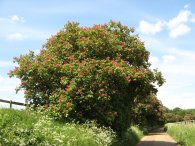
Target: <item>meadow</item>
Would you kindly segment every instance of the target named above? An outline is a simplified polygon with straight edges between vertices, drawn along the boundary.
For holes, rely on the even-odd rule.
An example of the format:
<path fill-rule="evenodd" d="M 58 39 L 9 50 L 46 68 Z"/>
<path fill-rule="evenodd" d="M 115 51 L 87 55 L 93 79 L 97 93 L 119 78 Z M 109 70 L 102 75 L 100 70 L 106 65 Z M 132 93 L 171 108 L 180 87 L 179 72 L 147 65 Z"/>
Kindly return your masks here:
<path fill-rule="evenodd" d="M 19 110 L 0 108 L 0 146 L 6 146 L 4 145 L 15 146 L 31 146 L 29 145 L 36 146 L 36 145 L 49 146 L 55 145 L 62 146 L 121 146 L 130 145 L 132 146 L 136 144 L 144 134 L 140 131 L 138 127 L 134 126 L 130 127 L 121 139 L 117 138 L 116 133 L 111 130 L 110 128 L 100 127 L 94 122 L 87 122 L 83 124 L 75 123 L 74 122 L 68 123 L 60 122 L 48 116 L 47 113 L 41 111 L 23 110 Z"/>
<path fill-rule="evenodd" d="M 165 125 L 165 129 L 168 133 L 171 136 L 176 140 L 179 145 L 184 146 L 195 146 L 195 124 L 186 124 L 188 125 L 182 124 L 173 123 L 169 123 Z"/>

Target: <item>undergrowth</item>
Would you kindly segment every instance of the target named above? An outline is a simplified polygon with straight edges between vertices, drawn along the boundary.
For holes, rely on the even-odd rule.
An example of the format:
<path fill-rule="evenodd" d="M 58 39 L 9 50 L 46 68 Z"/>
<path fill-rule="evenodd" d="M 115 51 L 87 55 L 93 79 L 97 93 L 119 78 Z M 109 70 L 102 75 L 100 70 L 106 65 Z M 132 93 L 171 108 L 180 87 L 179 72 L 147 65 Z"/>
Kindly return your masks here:
<path fill-rule="evenodd" d="M 60 146 L 124 146 L 128 145 L 129 146 L 133 146 L 139 141 L 143 134 L 138 127 L 134 126 L 130 127 L 122 137 L 117 137 L 115 132 L 112 129 L 104 127 L 100 127 L 93 121 L 82 124 L 71 122 L 73 123 L 65 123 L 59 122 L 51 118 L 45 113 L 40 111 L 24 110 L 4 109 L 0 109 L 0 146 Z"/>

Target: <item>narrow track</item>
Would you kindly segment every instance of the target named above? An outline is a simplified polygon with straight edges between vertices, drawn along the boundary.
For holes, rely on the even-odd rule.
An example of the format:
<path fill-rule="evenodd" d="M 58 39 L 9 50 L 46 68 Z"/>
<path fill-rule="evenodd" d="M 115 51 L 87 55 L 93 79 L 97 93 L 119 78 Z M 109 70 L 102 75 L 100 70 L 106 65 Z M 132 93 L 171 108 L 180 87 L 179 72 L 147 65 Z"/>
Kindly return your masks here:
<path fill-rule="evenodd" d="M 146 136 L 141 139 L 141 141 L 136 145 L 139 146 L 178 146 L 174 139 L 173 138 L 167 134 L 167 133 L 163 131 L 163 128 L 158 128 L 160 129 L 157 129 L 153 131 Z"/>

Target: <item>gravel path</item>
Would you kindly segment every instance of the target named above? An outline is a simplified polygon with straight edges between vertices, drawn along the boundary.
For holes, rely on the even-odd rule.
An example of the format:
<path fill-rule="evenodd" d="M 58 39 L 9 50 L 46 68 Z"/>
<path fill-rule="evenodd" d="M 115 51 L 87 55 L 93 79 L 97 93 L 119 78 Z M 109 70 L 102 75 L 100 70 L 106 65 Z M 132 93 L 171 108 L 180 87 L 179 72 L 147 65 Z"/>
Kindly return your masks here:
<path fill-rule="evenodd" d="M 163 128 L 158 128 L 160 129 L 157 129 L 150 133 L 146 136 L 141 139 L 141 141 L 136 145 L 139 146 L 178 146 L 174 139 L 173 138 L 167 134 L 167 133 L 163 131 Z"/>

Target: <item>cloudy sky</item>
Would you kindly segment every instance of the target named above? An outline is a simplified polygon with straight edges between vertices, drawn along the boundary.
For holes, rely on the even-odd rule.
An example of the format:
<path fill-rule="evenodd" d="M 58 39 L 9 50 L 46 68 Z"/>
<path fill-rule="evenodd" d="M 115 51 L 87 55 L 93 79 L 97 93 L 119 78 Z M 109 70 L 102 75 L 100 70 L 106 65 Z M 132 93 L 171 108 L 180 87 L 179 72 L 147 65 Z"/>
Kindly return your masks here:
<path fill-rule="evenodd" d="M 12 63 L 13 57 L 28 53 L 29 49 L 39 53 L 39 50 L 51 35 L 55 34 L 69 21 L 75 21 L 79 22 L 81 26 L 91 26 L 98 23 L 101 24 L 106 23 L 110 20 L 119 21 L 123 24 L 136 29 L 136 34 L 139 34 L 141 40 L 145 42 L 146 49 L 151 52 L 150 57 L 150 61 L 152 64 L 151 68 L 158 68 L 163 74 L 166 79 L 166 83 L 159 89 L 158 97 L 164 105 L 170 108 L 178 107 L 183 108 L 195 108 L 195 40 L 192 38 L 195 38 L 195 2 L 191 0 L 119 0 L 54 0 L 0 0 L 0 99 L 14 100 L 15 101 L 24 102 L 23 93 L 15 94 L 15 87 L 20 84 L 19 80 L 14 78 L 10 79 L 7 74 L 15 65 Z"/>

